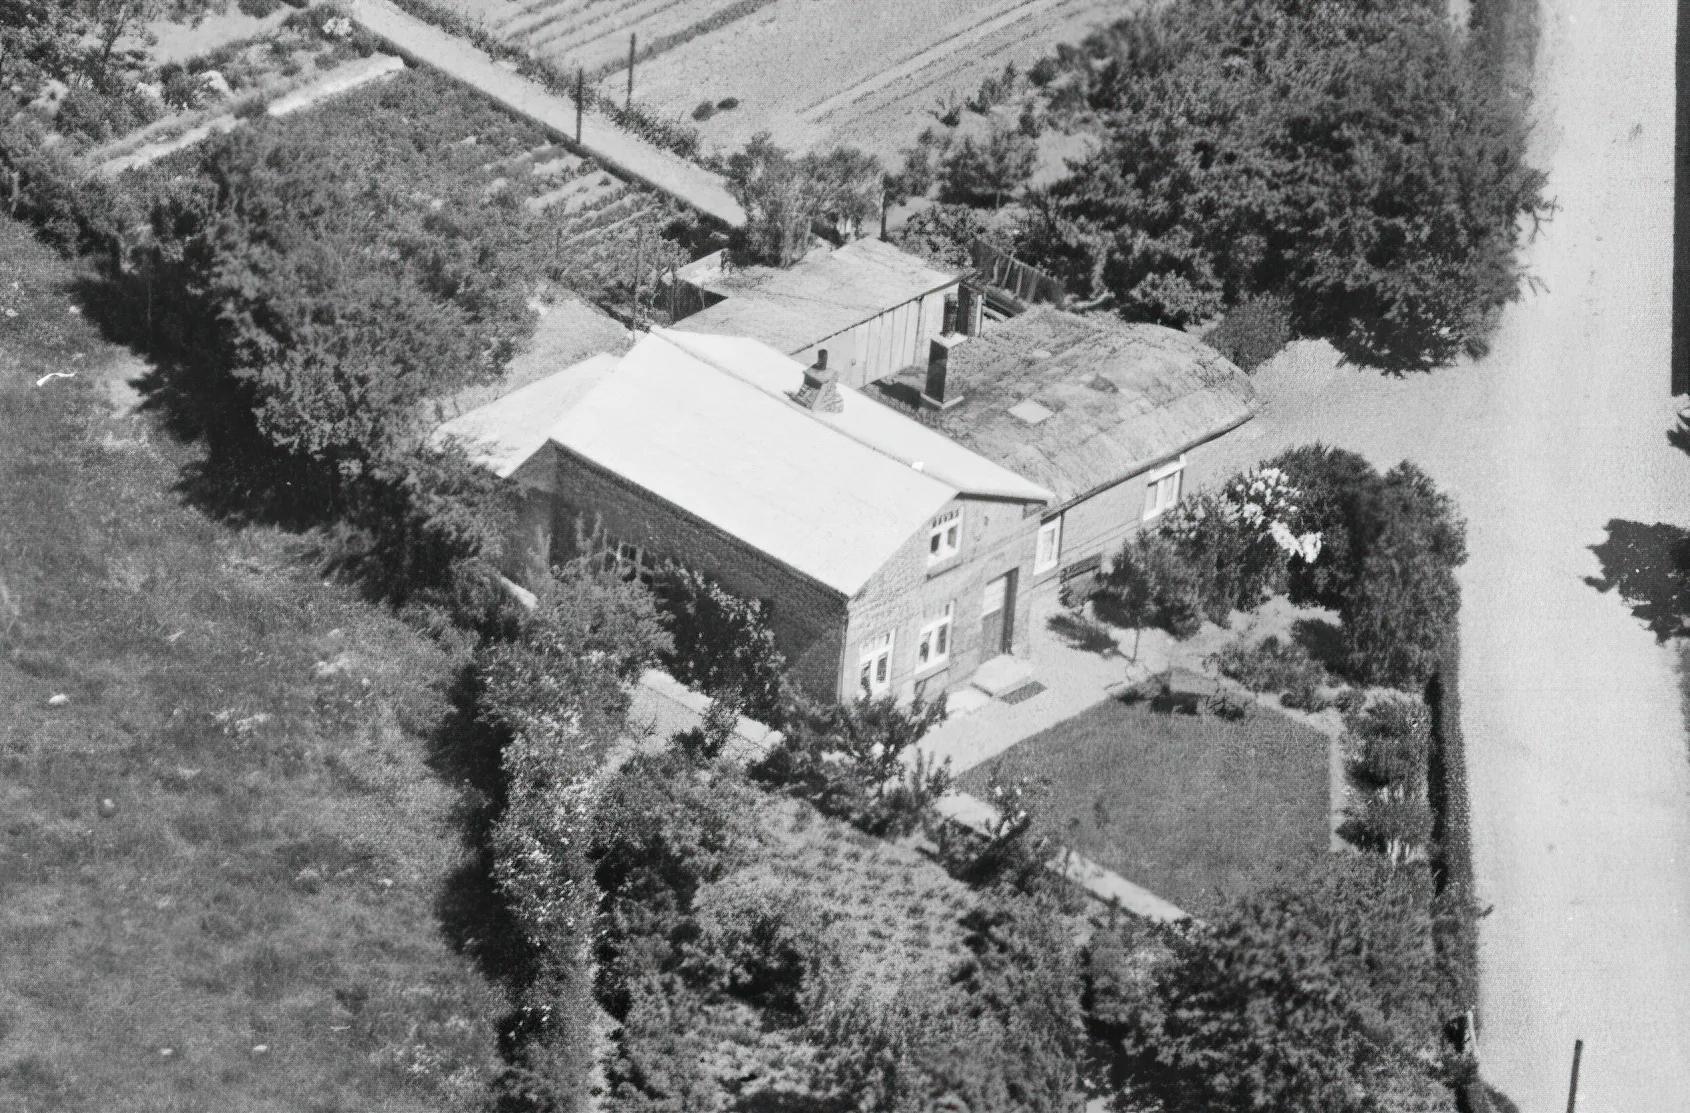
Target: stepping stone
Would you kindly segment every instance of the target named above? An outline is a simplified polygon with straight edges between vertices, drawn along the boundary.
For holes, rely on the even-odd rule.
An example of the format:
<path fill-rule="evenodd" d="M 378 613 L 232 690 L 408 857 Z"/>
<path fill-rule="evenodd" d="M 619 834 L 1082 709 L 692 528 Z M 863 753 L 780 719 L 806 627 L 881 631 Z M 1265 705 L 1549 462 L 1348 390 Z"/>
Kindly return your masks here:
<path fill-rule="evenodd" d="M 1005 654 L 993 658 L 981 665 L 970 680 L 971 685 L 996 698 L 1000 698 L 1025 686 L 1033 680 L 1033 669 L 1026 660 Z"/>

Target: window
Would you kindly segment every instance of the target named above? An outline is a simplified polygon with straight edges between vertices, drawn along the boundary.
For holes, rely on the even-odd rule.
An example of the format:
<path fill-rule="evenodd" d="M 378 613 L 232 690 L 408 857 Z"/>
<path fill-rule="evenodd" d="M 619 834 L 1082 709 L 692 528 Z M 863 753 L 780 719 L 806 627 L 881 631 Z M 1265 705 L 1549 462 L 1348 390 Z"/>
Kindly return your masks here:
<path fill-rule="evenodd" d="M 937 521 L 930 530 L 929 540 L 928 565 L 936 564 L 957 554 L 960 547 L 960 524 L 961 512 L 959 507 Z"/>
<path fill-rule="evenodd" d="M 1148 520 L 1156 517 L 1170 509 L 1179 501 L 1182 475 L 1186 460 L 1182 455 L 1179 459 L 1148 474 L 1144 518 Z"/>
<path fill-rule="evenodd" d="M 649 583 L 657 569 L 659 562 L 657 555 L 649 550 L 633 543 L 620 541 L 610 538 L 602 538 L 596 559 L 599 567 L 608 572 L 617 572 L 625 579 L 632 580 L 636 578 Z"/>
<path fill-rule="evenodd" d="M 1041 525 L 1038 532 L 1034 569 L 1034 573 L 1043 573 L 1055 568 L 1060 559 L 1060 551 L 1062 518 L 1058 517 Z"/>
<path fill-rule="evenodd" d="M 942 616 L 922 628 L 918 642 L 917 661 L 918 671 L 936 667 L 947 662 L 951 640 L 954 603 L 946 603 Z"/>
<path fill-rule="evenodd" d="M 865 694 L 876 696 L 884 694 L 890 688 L 890 665 L 893 643 L 893 634 L 888 632 L 864 644 L 860 660 L 860 687 Z"/>

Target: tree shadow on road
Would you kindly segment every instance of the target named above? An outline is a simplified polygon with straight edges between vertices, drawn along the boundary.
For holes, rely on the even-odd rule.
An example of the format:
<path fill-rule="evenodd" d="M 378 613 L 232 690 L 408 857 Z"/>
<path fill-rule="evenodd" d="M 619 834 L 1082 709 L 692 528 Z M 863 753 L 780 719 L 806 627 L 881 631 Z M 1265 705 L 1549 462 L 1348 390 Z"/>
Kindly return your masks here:
<path fill-rule="evenodd" d="M 1586 577 L 1586 583 L 1602 592 L 1615 591 L 1630 607 L 1634 616 L 1644 622 L 1660 641 L 1690 635 L 1690 530 L 1665 523 L 1646 524 L 1616 519 L 1607 523 L 1608 540 L 1591 547 L 1602 565 L 1601 577 Z"/>

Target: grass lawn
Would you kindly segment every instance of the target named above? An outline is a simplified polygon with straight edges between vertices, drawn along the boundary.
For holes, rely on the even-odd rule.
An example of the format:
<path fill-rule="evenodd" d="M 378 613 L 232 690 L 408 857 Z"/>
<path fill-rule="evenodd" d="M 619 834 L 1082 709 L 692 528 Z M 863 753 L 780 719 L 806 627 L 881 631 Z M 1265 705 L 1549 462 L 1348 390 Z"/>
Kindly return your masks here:
<path fill-rule="evenodd" d="M 271 529 L 223 525 L 184 505 L 176 489 L 194 452 L 166 436 L 151 415 L 113 409 L 138 366 L 101 340 L 65 293 L 72 271 L 15 223 L 0 221 L 0 1110 L 434 1111 L 474 1107 L 496 1062 L 495 1028 L 508 1003 L 445 924 L 468 870 L 453 818 L 468 798 L 429 764 L 430 738 L 448 712 L 443 689 L 458 656 L 314 572 L 292 539 Z"/>
<path fill-rule="evenodd" d="M 1227 898 L 1253 891 L 1284 870 L 1300 871 L 1326 854 L 1329 846 L 1328 740 L 1324 735 L 1264 708 L 1252 707 L 1244 719 L 1231 723 L 1211 715 L 1163 714 L 1111 699 L 1012 748 L 995 762 L 975 768 L 960 778 L 961 789 L 982 795 L 996 767 L 1006 776 L 1026 776 L 1048 783 L 1049 793 L 1041 805 L 1045 830 L 1062 843 L 1196 915 L 1209 913 Z"/>

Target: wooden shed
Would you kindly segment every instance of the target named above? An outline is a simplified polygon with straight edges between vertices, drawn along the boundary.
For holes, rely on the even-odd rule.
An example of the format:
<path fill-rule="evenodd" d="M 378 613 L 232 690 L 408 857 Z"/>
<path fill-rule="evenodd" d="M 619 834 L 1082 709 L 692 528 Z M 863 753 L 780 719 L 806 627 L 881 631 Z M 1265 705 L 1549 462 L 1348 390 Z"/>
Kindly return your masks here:
<path fill-rule="evenodd" d="M 839 384 L 857 388 L 927 362 L 930 341 L 944 330 L 946 300 L 958 298 L 961 274 L 941 271 L 881 240 L 863 239 L 826 253 L 814 253 L 790 268 L 725 269 L 719 256 L 706 257 L 679 273 L 709 305 L 676 325 L 688 331 L 753 338 L 811 365 L 821 350 L 828 351 L 828 366 L 837 371 Z"/>

